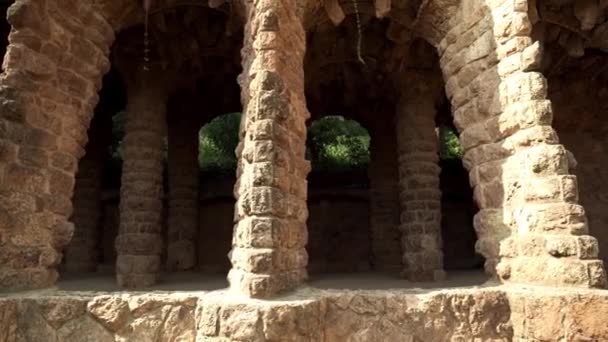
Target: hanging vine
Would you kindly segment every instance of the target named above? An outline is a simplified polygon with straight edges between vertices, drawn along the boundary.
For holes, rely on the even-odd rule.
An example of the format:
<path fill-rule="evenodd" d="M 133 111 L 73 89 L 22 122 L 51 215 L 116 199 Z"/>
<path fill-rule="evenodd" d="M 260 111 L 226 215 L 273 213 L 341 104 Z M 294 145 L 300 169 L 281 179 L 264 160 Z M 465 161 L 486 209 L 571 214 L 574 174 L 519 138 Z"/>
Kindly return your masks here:
<path fill-rule="evenodd" d="M 358 4 L 358 0 L 352 0 L 353 5 L 355 13 L 356 22 L 357 30 L 357 44 L 356 48 L 357 58 L 360 63 L 364 65 L 367 65 L 362 57 L 362 27 L 360 14 Z"/>
<path fill-rule="evenodd" d="M 151 4 L 151 0 L 144 0 L 143 4 L 144 4 L 145 17 L 144 22 L 144 47 L 143 68 L 146 72 L 150 70 L 149 65 L 150 60 L 149 55 L 149 28 L 148 30 L 149 22 L 149 15 Z"/>

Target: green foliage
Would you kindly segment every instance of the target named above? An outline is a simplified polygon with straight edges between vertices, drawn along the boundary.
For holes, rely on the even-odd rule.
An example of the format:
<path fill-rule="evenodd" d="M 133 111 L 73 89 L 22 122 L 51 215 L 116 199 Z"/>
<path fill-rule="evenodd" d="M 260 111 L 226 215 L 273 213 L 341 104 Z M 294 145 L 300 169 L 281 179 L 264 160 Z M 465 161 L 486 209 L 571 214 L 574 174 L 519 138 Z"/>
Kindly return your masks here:
<path fill-rule="evenodd" d="M 310 127 L 308 132 L 307 147 L 308 156 L 312 163 L 313 169 L 321 171 L 338 171 L 359 170 L 367 168 L 370 159 L 369 152 L 370 138 L 366 129 L 356 122 L 351 120 L 346 120 L 340 116 L 329 116 L 314 122 Z"/>
<path fill-rule="evenodd" d="M 439 127 L 440 143 L 440 159 L 461 159 L 463 156 L 463 150 L 458 137 L 453 129 L 443 126 Z"/>
<path fill-rule="evenodd" d="M 125 132 L 125 128 L 126 116 L 124 111 L 122 111 L 113 116 L 112 121 L 112 138 L 110 148 L 110 154 L 113 161 L 117 162 L 122 161 L 122 143 L 124 138 Z"/>
<path fill-rule="evenodd" d="M 239 129 L 241 117 L 241 113 L 229 113 L 216 118 L 203 127 L 200 131 L 199 136 L 199 164 L 202 169 L 207 171 L 212 170 L 232 170 L 236 169 L 237 161 L 235 151 L 239 141 Z"/>

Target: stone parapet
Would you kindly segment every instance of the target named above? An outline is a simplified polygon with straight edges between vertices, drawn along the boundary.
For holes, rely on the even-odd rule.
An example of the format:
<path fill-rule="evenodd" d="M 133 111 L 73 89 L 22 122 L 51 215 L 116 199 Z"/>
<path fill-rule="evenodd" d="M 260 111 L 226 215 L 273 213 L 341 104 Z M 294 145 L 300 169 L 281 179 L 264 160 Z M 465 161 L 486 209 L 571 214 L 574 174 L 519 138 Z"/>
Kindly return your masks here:
<path fill-rule="evenodd" d="M 331 291 L 312 289 L 302 289 L 289 296 L 270 301 L 243 298 L 227 291 L 156 293 L 141 294 L 125 292 L 121 293 L 67 292 L 4 295 L 0 300 L 0 340 L 8 342 L 21 341 L 55 341 L 60 342 L 101 341 L 315 341 L 454 341 L 458 340 L 527 341 L 601 341 L 608 340 L 608 330 L 604 318 L 608 313 L 608 292 L 601 290 L 564 290 L 552 288 L 521 288 L 513 286 L 499 286 L 476 289 L 427 290 L 423 292 L 407 290 L 375 291 Z"/>

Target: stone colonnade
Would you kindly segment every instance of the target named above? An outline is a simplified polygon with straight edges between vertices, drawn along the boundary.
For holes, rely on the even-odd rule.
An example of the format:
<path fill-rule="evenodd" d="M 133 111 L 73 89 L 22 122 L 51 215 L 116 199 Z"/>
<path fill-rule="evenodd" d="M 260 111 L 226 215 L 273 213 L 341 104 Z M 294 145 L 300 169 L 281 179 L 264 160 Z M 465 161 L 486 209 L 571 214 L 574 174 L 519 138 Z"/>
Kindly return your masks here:
<path fill-rule="evenodd" d="M 479 237 L 477 248 L 487 259 L 486 269 L 506 282 L 545 285 L 599 287 L 606 285 L 605 271 L 597 256 L 597 241 L 588 235 L 584 208 L 578 204 L 577 178 L 569 174 L 571 159 L 551 126 L 552 115 L 545 77 L 538 71 L 541 53 L 538 44 L 532 41 L 526 1 L 466 1 L 444 21 L 444 32 L 435 40 L 446 85 L 465 152 L 465 161 L 480 209 L 474 221 Z M 0 159 L 0 286 L 4 288 L 50 287 L 56 280 L 62 250 L 72 237 L 73 225 L 68 222 L 78 160 L 82 157 L 102 75 L 109 69 L 108 54 L 116 29 L 87 1 L 68 8 L 58 7 L 62 2 L 19 0 L 10 8 L 8 17 L 13 28 L 1 78 Z M 305 46 L 304 7 L 298 1 L 261 0 L 247 3 L 243 69 L 240 79 L 245 116 L 240 137 L 238 174 L 230 283 L 232 289 L 251 297 L 268 297 L 301 284 L 306 278 L 307 175 L 311 167 L 305 159 L 306 118 L 310 117 L 305 106 L 303 64 Z M 118 285 L 137 288 L 155 283 L 161 268 L 162 146 L 166 131 L 167 91 L 159 81 L 139 75 L 129 82 L 119 236 L 116 241 Z M 418 102 L 407 93 L 398 111 L 397 128 L 399 160 L 402 244 L 406 276 L 413 280 L 442 278 L 437 196 L 436 143 L 431 142 L 433 108 L 423 95 Z M 189 230 L 179 228 L 177 245 Z M 78 25 L 65 19 L 66 10 Z M 406 143 L 415 136 L 417 144 Z"/>

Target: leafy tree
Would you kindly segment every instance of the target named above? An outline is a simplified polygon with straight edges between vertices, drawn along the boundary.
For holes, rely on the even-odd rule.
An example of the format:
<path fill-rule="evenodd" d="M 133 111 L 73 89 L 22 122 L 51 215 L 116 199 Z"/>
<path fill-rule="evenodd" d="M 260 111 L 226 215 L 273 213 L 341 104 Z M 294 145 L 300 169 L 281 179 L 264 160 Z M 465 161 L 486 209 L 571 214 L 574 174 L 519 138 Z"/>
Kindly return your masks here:
<path fill-rule="evenodd" d="M 236 169 L 237 161 L 235 151 L 239 141 L 239 129 L 241 117 L 241 113 L 229 113 L 216 118 L 203 127 L 200 131 L 199 136 L 199 164 L 202 170 L 232 170 Z"/>
<path fill-rule="evenodd" d="M 358 170 L 366 168 L 370 161 L 369 152 L 370 138 L 367 130 L 355 121 L 351 120 L 346 120 L 340 116 L 329 116 L 314 122 L 309 128 L 307 141 L 308 155 L 313 165 L 313 169 L 325 171 L 337 171 Z"/>

